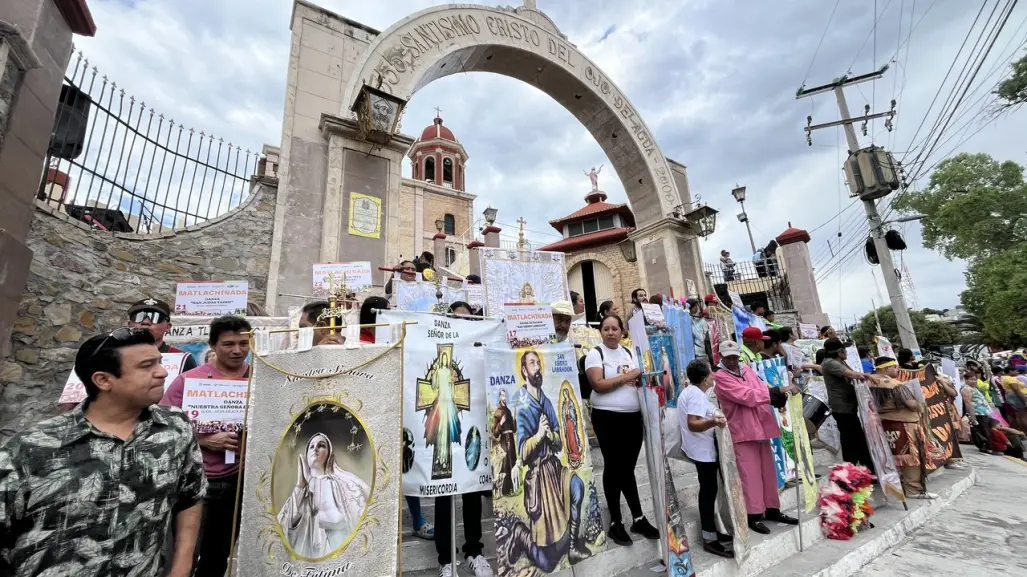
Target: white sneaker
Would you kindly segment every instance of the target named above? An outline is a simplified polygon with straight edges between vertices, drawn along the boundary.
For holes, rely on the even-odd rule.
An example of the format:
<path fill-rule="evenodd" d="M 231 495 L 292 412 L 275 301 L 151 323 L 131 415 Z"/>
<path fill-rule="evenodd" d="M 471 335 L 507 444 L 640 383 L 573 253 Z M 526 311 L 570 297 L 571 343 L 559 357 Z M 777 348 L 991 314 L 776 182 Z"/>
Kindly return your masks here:
<path fill-rule="evenodd" d="M 439 568 L 439 577 L 453 577 L 453 568 L 452 564 L 447 564 Z"/>
<path fill-rule="evenodd" d="M 960 461 L 956 461 L 945 465 L 946 468 L 956 470 L 966 470 L 969 466 L 964 462 Z"/>
<path fill-rule="evenodd" d="M 484 556 L 479 555 L 474 557 L 468 557 L 466 560 L 466 564 L 469 570 L 473 571 L 475 577 L 494 577 L 494 572 L 490 565 Z"/>
<path fill-rule="evenodd" d="M 940 497 L 936 494 L 928 492 L 924 492 L 918 494 L 910 495 L 910 497 L 914 499 L 929 500 L 934 500 Z"/>

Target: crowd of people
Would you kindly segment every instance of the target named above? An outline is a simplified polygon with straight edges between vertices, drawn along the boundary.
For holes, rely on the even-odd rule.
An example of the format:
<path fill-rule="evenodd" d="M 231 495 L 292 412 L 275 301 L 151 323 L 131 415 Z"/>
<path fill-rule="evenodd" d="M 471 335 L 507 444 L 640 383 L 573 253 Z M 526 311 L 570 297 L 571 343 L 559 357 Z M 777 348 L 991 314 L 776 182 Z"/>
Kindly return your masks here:
<path fill-rule="evenodd" d="M 213 354 L 200 366 L 191 358 L 166 389 L 160 353 L 176 351 L 163 340 L 171 328 L 171 308 L 162 300 L 148 298 L 127 309 L 126 326 L 88 339 L 77 351 L 74 370 L 86 389 L 86 400 L 13 436 L 0 451 L 0 574 L 14 577 L 100 575 L 223 577 L 238 529 L 237 495 L 245 474 L 240 457 L 226 458 L 242 449 L 239 431 L 196 433 L 181 407 L 186 378 L 247 378 L 251 325 L 243 316 L 224 316 L 210 321 L 208 341 Z M 797 335 L 792 327 L 745 328 L 735 340 L 710 341 L 707 308 L 718 300 L 712 295 L 686 301 L 692 320 L 695 360 L 688 364 L 678 401 L 682 450 L 697 471 L 703 549 L 724 558 L 733 556 L 731 536 L 718 532 L 713 518 L 720 464 L 714 429 L 729 427 L 750 530 L 769 534 L 768 523 L 797 524 L 798 520 L 782 512 L 770 440 L 783 434 L 770 408 L 783 408 L 789 395 L 801 393 L 809 376 L 823 375 L 830 410 L 838 425 L 843 459 L 874 469 L 858 413 L 853 381 L 867 381 L 893 448 L 907 496 L 930 499 L 923 478 L 929 434 L 923 425 L 924 404 L 896 380 L 899 368 L 917 368 L 905 350 L 895 359 L 859 354 L 871 363 L 860 373 L 846 363 L 847 345 L 827 326 L 823 349 L 811 360 L 795 343 Z M 634 468 L 643 447 L 643 421 L 636 388 L 642 385 L 640 365 L 628 345 L 625 324 L 614 301 L 600 304 L 599 342 L 584 355 L 580 366 L 593 429 L 604 461 L 603 484 L 610 521 L 606 534 L 615 544 L 629 546 L 635 536 L 656 541 L 661 533 L 644 515 Z M 971 439 L 983 451 L 1024 456 L 1018 440 L 1027 428 L 1027 374 L 1013 367 L 991 367 L 991 376 L 974 364 L 962 375 L 968 386 L 958 392 L 946 383 L 945 392 L 953 402 L 963 402 Z M 436 497 L 433 522 L 425 518 L 420 498 L 405 498 L 415 537 L 436 541 L 440 577 L 448 577 L 453 571 L 450 497 Z M 493 571 L 483 552 L 482 502 L 491 492 L 461 495 L 464 525 L 463 562 L 476 577 L 492 577 Z M 301 308 L 299 327 L 314 327 L 314 346 L 344 344 L 343 332 L 324 330 L 329 302 L 313 300 Z M 571 301 L 551 303 L 557 342 L 572 340 L 572 325 L 581 323 L 585 305 L 581 295 L 571 291 Z M 373 343 L 376 314 L 391 307 L 388 297 L 372 296 L 351 305 L 359 317 L 361 343 Z M 767 387 L 750 363 L 782 356 L 792 377 L 784 388 Z M 421 259 L 399 264 L 400 279 L 413 280 L 432 265 Z M 663 297 L 638 288 L 631 293 L 632 314 L 640 313 L 643 303 L 662 303 Z M 465 302 L 453 302 L 447 314 L 480 319 L 482 311 Z M 629 524 L 622 517 L 622 496 L 631 516 Z M 712 364 L 714 346 L 721 361 Z M 348 319 L 335 317 L 338 328 Z M 772 312 L 759 311 L 772 322 Z"/>

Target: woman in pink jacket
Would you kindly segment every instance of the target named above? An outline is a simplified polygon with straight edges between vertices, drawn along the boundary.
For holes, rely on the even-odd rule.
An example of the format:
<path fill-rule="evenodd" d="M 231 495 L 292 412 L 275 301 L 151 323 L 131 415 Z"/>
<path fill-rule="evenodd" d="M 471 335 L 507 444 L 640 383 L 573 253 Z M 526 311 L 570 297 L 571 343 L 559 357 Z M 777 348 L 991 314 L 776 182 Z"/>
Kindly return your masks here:
<path fill-rule="evenodd" d="M 771 533 L 763 521 L 773 521 L 793 525 L 799 520 L 781 513 L 776 470 L 769 439 L 780 436 L 780 429 L 770 407 L 785 407 L 788 391 L 795 389 L 791 385 L 785 390 L 769 386 L 760 379 L 755 371 L 739 361 L 741 349 L 735 341 L 724 341 L 719 348 L 721 362 L 714 374 L 716 394 L 730 430 L 748 515 L 748 525 L 753 531 L 764 534 Z"/>

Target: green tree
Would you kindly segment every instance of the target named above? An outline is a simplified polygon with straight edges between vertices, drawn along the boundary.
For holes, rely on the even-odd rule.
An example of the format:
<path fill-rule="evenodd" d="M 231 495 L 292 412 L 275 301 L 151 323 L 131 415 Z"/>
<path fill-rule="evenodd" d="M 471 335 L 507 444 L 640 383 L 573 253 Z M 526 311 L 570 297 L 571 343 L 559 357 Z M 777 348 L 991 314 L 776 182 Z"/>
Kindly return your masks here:
<path fill-rule="evenodd" d="M 1023 56 L 1011 65 L 1012 73 L 1009 77 L 999 83 L 998 88 L 996 92 L 1000 99 L 1004 101 L 1003 108 L 1008 108 L 1027 102 L 1027 56 Z"/>
<path fill-rule="evenodd" d="M 936 346 L 957 344 L 959 340 L 959 331 L 950 324 L 927 320 L 924 312 L 910 310 L 910 314 L 913 330 L 922 349 Z M 862 317 L 857 328 L 851 335 L 855 343 L 869 346 L 873 345 L 873 337 L 879 334 L 876 327 L 876 319 L 873 310 Z M 877 316 L 880 320 L 883 336 L 889 339 L 896 348 L 900 346 L 900 342 L 898 327 L 894 313 L 890 306 L 877 308 Z"/>
<path fill-rule="evenodd" d="M 931 175 L 929 185 L 922 191 L 909 191 L 895 198 L 894 207 L 902 213 L 920 213 L 928 216 L 923 222 L 923 240 L 926 247 L 939 250 L 947 258 L 973 259 L 997 254 L 1027 242 L 1027 183 L 1024 179 L 1024 168 L 1013 161 L 998 162 L 989 155 L 962 153 L 940 163 Z"/>
<path fill-rule="evenodd" d="M 1027 243 L 1022 243 L 1018 246 L 989 257 L 973 261 L 967 271 L 967 289 L 961 294 L 961 299 L 967 310 L 980 318 L 984 328 L 984 342 L 1002 343 L 1008 346 L 1017 346 L 1027 344 L 1027 268 L 1023 267 L 1027 260 Z"/>

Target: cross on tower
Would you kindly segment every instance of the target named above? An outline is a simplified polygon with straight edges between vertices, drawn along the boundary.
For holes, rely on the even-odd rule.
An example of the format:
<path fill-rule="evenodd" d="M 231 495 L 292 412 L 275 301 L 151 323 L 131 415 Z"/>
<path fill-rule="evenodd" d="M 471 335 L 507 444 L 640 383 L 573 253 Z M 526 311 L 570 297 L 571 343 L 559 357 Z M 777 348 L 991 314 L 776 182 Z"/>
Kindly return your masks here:
<path fill-rule="evenodd" d="M 436 117 L 439 118 L 441 117 L 441 110 L 437 105 L 435 108 L 437 114 Z"/>
<path fill-rule="evenodd" d="M 516 221 L 519 225 L 519 231 L 518 248 L 520 249 L 525 246 L 525 240 L 524 235 L 526 220 L 522 217 L 518 217 L 520 218 Z"/>

